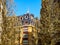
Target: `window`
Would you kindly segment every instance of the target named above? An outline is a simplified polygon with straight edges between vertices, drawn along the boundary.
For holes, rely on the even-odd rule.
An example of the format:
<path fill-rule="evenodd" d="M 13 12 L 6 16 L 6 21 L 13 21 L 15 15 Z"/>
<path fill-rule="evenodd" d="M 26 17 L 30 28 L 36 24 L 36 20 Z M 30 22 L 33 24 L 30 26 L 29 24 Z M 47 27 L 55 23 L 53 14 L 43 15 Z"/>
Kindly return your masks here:
<path fill-rule="evenodd" d="M 28 40 L 23 40 L 23 45 L 24 45 L 28 44 Z"/>
<path fill-rule="evenodd" d="M 24 32 L 27 32 L 28 30 L 28 28 L 23 28 Z"/>
<path fill-rule="evenodd" d="M 28 32 L 27 28 L 26 30 L 25 28 L 24 32 Z"/>
<path fill-rule="evenodd" d="M 28 34 L 24 34 L 23 38 L 28 38 Z"/>
<path fill-rule="evenodd" d="M 28 16 L 25 16 L 25 19 L 28 19 Z"/>
<path fill-rule="evenodd" d="M 28 40 L 23 40 L 23 43 L 28 43 Z"/>

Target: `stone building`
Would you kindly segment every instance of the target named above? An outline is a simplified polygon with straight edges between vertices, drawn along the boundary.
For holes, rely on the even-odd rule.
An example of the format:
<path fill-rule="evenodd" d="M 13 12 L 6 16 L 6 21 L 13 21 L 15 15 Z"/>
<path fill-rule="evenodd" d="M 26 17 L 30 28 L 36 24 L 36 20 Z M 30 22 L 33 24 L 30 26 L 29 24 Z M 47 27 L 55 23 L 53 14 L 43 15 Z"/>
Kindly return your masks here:
<path fill-rule="evenodd" d="M 60 0 L 42 0 L 42 7 L 41 12 L 40 25 L 40 29 L 41 31 L 39 33 L 39 41 L 40 41 L 39 45 L 41 44 L 42 45 L 60 45 L 60 35 L 59 37 L 60 33 Z"/>
<path fill-rule="evenodd" d="M 37 33 L 37 29 L 35 27 L 35 21 L 37 20 L 34 19 L 34 15 L 27 12 L 27 13 L 22 16 L 18 16 L 18 20 L 19 20 L 21 24 L 20 27 L 20 45 L 37 45 L 38 41 L 37 37 L 38 37 Z"/>

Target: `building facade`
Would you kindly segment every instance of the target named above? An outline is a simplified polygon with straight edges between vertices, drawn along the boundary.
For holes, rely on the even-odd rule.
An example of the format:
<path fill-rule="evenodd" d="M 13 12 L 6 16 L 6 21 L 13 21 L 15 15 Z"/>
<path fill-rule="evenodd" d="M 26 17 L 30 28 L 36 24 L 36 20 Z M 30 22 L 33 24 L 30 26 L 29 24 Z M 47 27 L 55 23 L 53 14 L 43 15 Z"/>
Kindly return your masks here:
<path fill-rule="evenodd" d="M 37 29 L 35 27 L 35 22 L 34 15 L 29 13 L 24 14 L 23 16 L 19 16 L 18 19 L 18 21 L 19 19 L 21 24 L 20 29 L 20 45 L 37 45 L 38 41 L 37 37 L 38 37 L 37 33 Z"/>

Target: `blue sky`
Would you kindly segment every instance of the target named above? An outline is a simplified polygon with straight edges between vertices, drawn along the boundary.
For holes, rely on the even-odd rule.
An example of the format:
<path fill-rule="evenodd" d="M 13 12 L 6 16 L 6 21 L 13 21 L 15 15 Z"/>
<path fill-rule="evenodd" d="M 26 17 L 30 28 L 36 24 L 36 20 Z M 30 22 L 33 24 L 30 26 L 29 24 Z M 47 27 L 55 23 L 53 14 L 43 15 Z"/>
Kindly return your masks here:
<path fill-rule="evenodd" d="M 29 8 L 29 12 L 33 14 L 34 14 L 34 16 L 39 18 L 40 16 L 41 3 L 41 0 L 14 0 L 16 7 L 15 8 L 15 12 L 17 16 L 25 14 Z"/>

